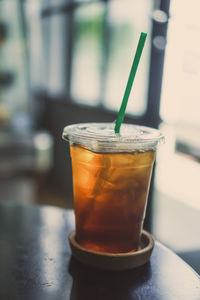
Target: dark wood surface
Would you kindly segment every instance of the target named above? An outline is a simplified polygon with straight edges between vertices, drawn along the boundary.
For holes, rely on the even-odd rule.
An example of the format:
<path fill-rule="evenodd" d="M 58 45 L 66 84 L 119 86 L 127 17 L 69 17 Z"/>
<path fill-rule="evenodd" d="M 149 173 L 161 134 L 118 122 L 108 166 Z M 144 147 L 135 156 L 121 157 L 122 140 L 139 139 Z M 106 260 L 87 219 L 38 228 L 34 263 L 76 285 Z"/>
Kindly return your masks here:
<path fill-rule="evenodd" d="M 200 279 L 194 271 L 176 255 L 171 251 L 157 242 L 153 251 L 150 262 L 143 266 L 134 270 L 119 272 L 98 271 L 87 267 L 79 263 L 72 258 L 67 238 L 69 233 L 74 227 L 74 219 L 73 212 L 58 208 L 52 207 L 24 205 L 9 203 L 0 204 L 0 299 L 3 300 L 30 300 L 48 300 L 52 299 L 59 300 L 129 300 L 144 299 L 173 300 L 177 299 L 184 300 L 200 300 Z"/>

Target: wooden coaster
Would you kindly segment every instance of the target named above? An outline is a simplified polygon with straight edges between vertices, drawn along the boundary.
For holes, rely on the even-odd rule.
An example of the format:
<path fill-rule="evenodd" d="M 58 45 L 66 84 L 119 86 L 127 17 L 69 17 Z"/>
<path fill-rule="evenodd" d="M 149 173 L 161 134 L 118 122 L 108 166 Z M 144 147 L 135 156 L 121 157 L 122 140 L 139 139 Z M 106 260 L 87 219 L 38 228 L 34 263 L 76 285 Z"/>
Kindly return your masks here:
<path fill-rule="evenodd" d="M 89 250 L 81 246 L 76 242 L 75 237 L 75 231 L 72 231 L 69 235 L 69 241 L 73 256 L 79 261 L 89 266 L 94 267 L 98 269 L 111 270 L 123 270 L 132 269 L 143 265 L 149 261 L 154 245 L 154 240 L 151 234 L 143 230 L 141 238 L 140 246 L 138 251 L 125 253 L 113 253 L 115 254 L 98 252 Z"/>

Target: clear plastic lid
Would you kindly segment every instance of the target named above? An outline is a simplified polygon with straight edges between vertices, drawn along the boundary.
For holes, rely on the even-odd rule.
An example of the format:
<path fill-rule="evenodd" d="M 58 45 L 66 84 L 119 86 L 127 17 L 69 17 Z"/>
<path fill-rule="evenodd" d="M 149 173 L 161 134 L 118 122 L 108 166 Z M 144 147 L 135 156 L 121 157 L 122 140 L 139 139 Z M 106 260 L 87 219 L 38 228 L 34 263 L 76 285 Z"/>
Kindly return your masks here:
<path fill-rule="evenodd" d="M 120 130 L 120 134 L 115 134 L 114 128 L 115 124 L 113 123 L 82 123 L 78 124 L 69 125 L 64 128 L 62 138 L 70 142 L 70 144 L 77 144 L 90 150 L 94 152 L 130 152 L 139 151 L 156 150 L 158 142 L 162 141 L 164 138 L 159 130 L 147 127 L 123 123 Z"/>

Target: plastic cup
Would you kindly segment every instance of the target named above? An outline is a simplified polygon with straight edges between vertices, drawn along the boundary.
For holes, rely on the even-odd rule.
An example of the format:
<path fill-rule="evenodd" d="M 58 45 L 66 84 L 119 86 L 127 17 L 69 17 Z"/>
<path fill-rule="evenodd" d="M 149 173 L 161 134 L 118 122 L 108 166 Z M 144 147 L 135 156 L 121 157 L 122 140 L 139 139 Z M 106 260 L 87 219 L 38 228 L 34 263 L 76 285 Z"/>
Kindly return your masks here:
<path fill-rule="evenodd" d="M 127 124 L 122 124 L 119 136 L 114 133 L 114 123 L 83 123 L 66 126 L 63 132 L 63 139 L 69 141 L 72 164 L 73 180 L 73 186 L 76 232 L 76 241 L 83 247 L 90 250 L 109 253 L 121 253 L 133 251 L 137 251 L 143 226 L 152 170 L 155 159 L 157 146 L 159 142 L 163 137 L 161 133 L 155 129 L 146 127 Z"/>

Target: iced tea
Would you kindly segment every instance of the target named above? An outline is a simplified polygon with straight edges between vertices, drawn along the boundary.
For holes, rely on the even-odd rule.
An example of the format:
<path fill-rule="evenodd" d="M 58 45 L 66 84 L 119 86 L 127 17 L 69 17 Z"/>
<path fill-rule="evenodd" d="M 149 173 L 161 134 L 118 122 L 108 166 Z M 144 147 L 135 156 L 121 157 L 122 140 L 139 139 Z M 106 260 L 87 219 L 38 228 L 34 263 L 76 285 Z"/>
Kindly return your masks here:
<path fill-rule="evenodd" d="M 93 152 L 79 145 L 71 144 L 70 148 L 72 161 L 73 175 L 73 185 L 76 223 L 76 238 L 78 243 L 84 247 L 95 251 L 115 253 L 132 251 L 138 249 L 139 241 L 144 218 L 152 169 L 155 158 L 155 151 L 153 150 L 143 152 L 123 153 L 99 153 Z"/>

